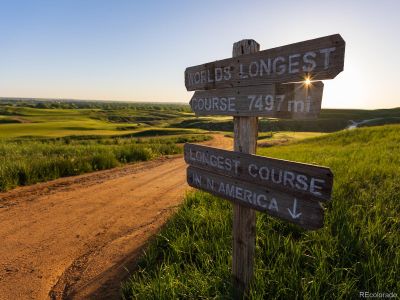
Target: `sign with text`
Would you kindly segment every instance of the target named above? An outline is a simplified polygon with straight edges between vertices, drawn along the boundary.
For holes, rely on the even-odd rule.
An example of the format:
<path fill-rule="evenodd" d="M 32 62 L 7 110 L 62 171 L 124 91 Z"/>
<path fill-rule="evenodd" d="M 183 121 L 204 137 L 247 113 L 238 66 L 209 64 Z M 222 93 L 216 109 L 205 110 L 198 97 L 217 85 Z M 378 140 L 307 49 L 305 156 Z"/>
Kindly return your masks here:
<path fill-rule="evenodd" d="M 187 170 L 187 181 L 190 186 L 203 190 L 232 201 L 269 214 L 276 217 L 283 219 L 298 225 L 306 229 L 317 229 L 323 227 L 324 211 L 319 202 L 302 199 L 300 200 L 293 196 L 277 191 L 270 190 L 266 188 L 243 181 L 236 180 L 229 177 L 220 175 L 195 167 L 189 166 Z"/>
<path fill-rule="evenodd" d="M 255 210 L 265 212 L 272 216 L 291 222 L 309 230 L 322 228 L 324 220 L 324 210 L 321 203 L 331 200 L 333 181 L 333 175 L 330 169 L 325 167 L 259 156 L 255 155 L 257 147 L 258 116 L 287 119 L 304 119 L 317 118 L 320 112 L 324 84 L 320 80 L 335 78 L 344 68 L 345 42 L 339 34 L 319 38 L 261 51 L 259 43 L 251 39 L 241 40 L 233 44 L 232 58 L 185 68 L 185 86 L 188 91 L 195 91 L 190 101 L 190 105 L 196 116 L 213 115 L 233 116 L 234 130 L 234 152 L 193 144 L 186 143 L 184 147 L 184 155 L 187 165 L 187 181 L 190 186 L 229 200 L 233 202 L 233 219 L 232 274 L 235 300 L 245 298 L 253 277 L 255 245 L 256 217 Z"/>
<path fill-rule="evenodd" d="M 333 175 L 330 169 L 325 167 L 260 156 L 214 148 L 195 144 L 186 143 L 184 147 L 184 157 L 187 164 L 199 168 L 218 174 L 254 184 L 296 196 L 297 198 L 308 199 L 316 201 L 330 201 L 333 183 Z"/>
<path fill-rule="evenodd" d="M 273 84 L 212 90 L 200 91 L 195 92 L 190 102 L 191 107 L 197 116 L 210 115 L 250 116 L 261 116 L 275 118 L 306 119 L 317 118 L 320 112 L 323 92 L 323 83 L 320 81 L 305 84 L 301 83 L 281 84 Z"/>
<path fill-rule="evenodd" d="M 188 91 L 235 87 L 239 86 L 260 85 L 274 83 L 282 83 L 303 81 L 307 78 L 314 80 L 332 79 L 343 70 L 345 47 L 345 42 L 339 34 L 328 36 L 283 46 L 266 50 L 191 67 L 185 69 L 185 85 Z"/>

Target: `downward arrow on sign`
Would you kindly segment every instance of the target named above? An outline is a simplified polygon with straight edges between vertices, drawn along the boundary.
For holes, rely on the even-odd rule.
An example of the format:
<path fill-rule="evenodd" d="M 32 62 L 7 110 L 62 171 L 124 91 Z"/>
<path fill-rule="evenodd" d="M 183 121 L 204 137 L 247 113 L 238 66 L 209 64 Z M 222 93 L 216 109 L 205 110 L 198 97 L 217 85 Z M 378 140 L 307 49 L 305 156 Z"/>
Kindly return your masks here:
<path fill-rule="evenodd" d="M 297 213 L 296 215 L 297 200 L 298 199 L 294 198 L 293 207 L 293 211 L 291 211 L 288 207 L 287 209 L 289 212 L 292 218 L 295 219 L 299 218 L 302 213 Z"/>

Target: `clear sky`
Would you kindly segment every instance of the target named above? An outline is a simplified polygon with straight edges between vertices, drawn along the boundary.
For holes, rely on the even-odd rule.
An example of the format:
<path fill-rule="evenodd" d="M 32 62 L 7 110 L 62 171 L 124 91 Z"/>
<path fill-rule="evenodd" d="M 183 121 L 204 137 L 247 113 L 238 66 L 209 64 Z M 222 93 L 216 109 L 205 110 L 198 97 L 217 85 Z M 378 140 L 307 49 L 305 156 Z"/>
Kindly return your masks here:
<path fill-rule="evenodd" d="M 244 38 L 252 38 L 259 42 L 262 50 L 331 34 L 340 33 L 346 42 L 345 70 L 334 79 L 325 81 L 323 108 L 387 108 L 400 106 L 399 72 L 400 68 L 400 0 L 296 1 L 229 1 L 207 0 L 199 1 L 57 0 L 46 1 L 0 0 L 0 97 L 26 97 L 188 102 L 192 94 L 186 91 L 184 84 L 184 69 L 190 66 L 230 57 L 233 43 Z"/>

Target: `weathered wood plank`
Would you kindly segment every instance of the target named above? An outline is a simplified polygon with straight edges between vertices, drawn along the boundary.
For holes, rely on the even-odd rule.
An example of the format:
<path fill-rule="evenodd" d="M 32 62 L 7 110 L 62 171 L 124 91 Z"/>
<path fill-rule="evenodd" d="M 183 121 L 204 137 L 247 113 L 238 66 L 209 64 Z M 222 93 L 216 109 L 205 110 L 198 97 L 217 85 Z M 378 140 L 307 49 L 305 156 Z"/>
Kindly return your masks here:
<path fill-rule="evenodd" d="M 345 42 L 339 34 L 328 36 L 252 53 L 243 55 L 239 57 L 230 58 L 187 68 L 185 71 L 185 85 L 188 91 L 213 89 L 220 88 L 228 88 L 238 86 L 260 85 L 264 84 L 277 83 L 297 82 L 302 81 L 307 77 L 311 77 L 312 80 L 332 79 L 343 70 L 344 62 Z"/>
<path fill-rule="evenodd" d="M 187 181 L 190 186 L 209 192 L 214 195 L 222 197 L 244 206 L 267 213 L 272 216 L 291 222 L 309 230 L 321 228 L 323 225 L 324 215 L 324 211 L 319 202 L 312 201 L 305 199 L 300 199 L 285 193 L 280 192 L 261 187 L 257 185 L 212 173 L 212 172 L 189 166 L 187 170 Z"/>
<path fill-rule="evenodd" d="M 280 84 L 273 84 L 245 87 L 241 87 L 201 91 L 196 91 L 193 96 L 190 102 L 191 107 L 197 116 L 211 115 L 250 116 L 261 116 L 274 118 L 291 119 L 308 119 L 317 118 L 321 110 L 321 106 L 323 90 L 323 84 L 320 80 L 306 85 L 302 83 Z"/>
<path fill-rule="evenodd" d="M 305 198 L 316 201 L 330 201 L 333 183 L 333 174 L 329 168 L 325 167 L 266 157 L 214 148 L 190 143 L 186 143 L 184 147 L 184 157 L 187 164 L 225 176 L 226 176 L 290 194 L 299 198 Z"/>
<path fill-rule="evenodd" d="M 256 215 L 255 210 L 234 202 L 233 207 L 233 243 L 232 270 L 233 282 L 235 289 L 235 299 L 243 299 L 253 277 L 256 230 Z M 240 117 L 234 116 L 234 150 L 246 153 L 256 153 L 258 130 L 258 117 Z M 242 40 L 233 44 L 233 57 L 239 57 L 245 54 L 257 53 L 261 47 L 255 40 Z"/>

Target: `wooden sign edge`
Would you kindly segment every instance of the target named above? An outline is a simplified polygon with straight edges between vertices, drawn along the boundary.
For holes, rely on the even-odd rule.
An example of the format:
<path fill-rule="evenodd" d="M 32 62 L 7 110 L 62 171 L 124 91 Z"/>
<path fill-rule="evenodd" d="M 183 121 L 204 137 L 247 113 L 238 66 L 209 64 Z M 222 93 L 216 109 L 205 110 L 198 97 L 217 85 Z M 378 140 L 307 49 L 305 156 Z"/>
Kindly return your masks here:
<path fill-rule="evenodd" d="M 343 56 L 342 63 L 340 68 L 329 70 L 327 73 L 330 79 L 334 78 L 344 70 L 344 66 L 345 50 L 346 43 L 342 36 L 338 33 L 330 35 L 307 40 L 293 43 L 271 48 L 265 49 L 256 53 L 259 55 L 267 51 L 277 51 L 282 48 L 298 46 L 304 43 L 310 43 L 325 39 L 336 39 L 338 43 L 340 43 L 339 47 L 343 49 Z M 185 68 L 184 74 L 185 86 L 187 91 L 206 90 L 224 88 L 228 87 L 213 87 L 209 88 L 205 87 L 197 88 L 189 88 L 187 84 L 187 73 L 190 69 L 201 68 L 208 68 L 212 65 L 216 64 L 220 64 L 226 61 L 233 61 L 239 58 L 227 58 L 223 59 L 217 60 L 210 62 L 196 65 Z M 254 52 L 249 54 L 245 54 L 240 56 L 240 60 L 246 59 L 248 57 L 254 56 Z M 317 80 L 325 80 L 328 78 L 319 78 L 318 76 Z M 256 85 L 260 85 L 256 83 L 252 85 L 250 82 L 249 86 Z M 238 85 L 228 84 L 233 87 Z M 286 83 L 285 81 L 280 83 Z M 301 82 L 300 80 L 296 82 Z M 277 81 L 273 83 L 278 83 Z"/>
<path fill-rule="evenodd" d="M 301 198 L 297 198 L 302 201 L 302 204 L 307 203 L 306 207 L 309 207 L 314 210 L 318 209 L 318 219 L 314 219 L 313 221 L 306 224 L 297 222 L 293 219 L 283 217 L 273 212 L 266 209 L 263 210 L 247 202 L 239 200 L 235 198 L 224 195 L 217 192 L 201 188 L 196 185 L 191 183 L 189 179 L 189 175 L 191 171 L 198 172 L 209 173 L 211 176 L 223 178 L 229 181 L 232 181 L 236 183 L 241 184 L 240 180 L 219 174 L 193 166 L 188 166 L 186 170 L 187 184 L 195 189 L 199 189 L 203 191 L 213 195 L 227 200 L 233 203 L 236 203 L 266 214 L 279 220 L 289 222 L 302 228 L 308 230 L 316 230 L 322 228 L 324 225 L 325 210 L 322 206 L 320 202 L 314 202 Z M 244 185 L 252 187 L 255 189 L 266 189 L 258 185 L 247 182 L 246 181 Z M 283 194 L 285 193 L 279 192 L 274 192 L 279 194 Z"/>
<path fill-rule="evenodd" d="M 339 33 L 329 35 L 312 39 L 302 41 L 288 44 L 271 48 L 265 49 L 258 52 L 257 53 L 257 54 L 262 53 L 266 51 L 277 51 L 282 48 L 291 47 L 299 44 L 313 42 L 319 40 L 331 38 L 333 39 L 334 38 L 341 42 L 345 45 L 345 41 Z M 190 68 L 208 67 L 208 66 L 213 64 L 218 63 L 225 61 L 235 60 L 239 58 L 226 58 L 224 59 L 216 60 L 211 62 L 199 64 L 200 65 L 191 66 L 186 68 L 184 73 L 186 74 L 187 70 L 192 69 Z M 240 60 L 247 57 L 254 56 L 253 52 L 250 54 L 245 54 L 240 56 Z"/>
<path fill-rule="evenodd" d="M 250 154 L 233 151 L 212 147 L 191 143 L 184 143 L 184 159 L 187 164 L 194 167 L 208 171 L 223 176 L 232 178 L 236 180 L 240 180 L 256 185 L 276 191 L 289 194 L 297 197 L 303 199 L 312 199 L 313 201 L 324 202 L 330 202 L 332 197 L 334 175 L 332 171 L 329 167 L 314 164 L 298 162 L 288 160 L 269 157 L 254 154 Z M 234 155 L 237 159 L 249 159 L 253 158 L 266 161 L 269 161 L 273 163 L 279 163 L 296 165 L 296 168 L 300 168 L 303 166 L 307 168 L 317 169 L 318 171 L 322 171 L 327 173 L 326 177 L 330 179 L 327 183 L 327 186 L 330 188 L 328 194 L 327 192 L 327 197 L 321 197 L 313 195 L 312 194 L 300 191 L 281 188 L 279 186 L 265 183 L 257 182 L 255 183 L 248 180 L 248 179 L 237 176 L 233 176 L 230 174 L 222 173 L 225 171 L 220 171 L 212 167 L 206 167 L 200 164 L 192 164 L 190 160 L 187 157 L 186 153 L 189 147 L 199 147 L 201 148 L 219 151 L 226 152 L 230 155 Z"/>
<path fill-rule="evenodd" d="M 227 112 L 216 112 L 212 111 L 206 112 L 201 112 L 193 110 L 192 105 L 192 100 L 196 97 L 196 93 L 211 93 L 215 91 L 217 93 L 220 91 L 234 90 L 247 89 L 253 87 L 251 86 L 236 86 L 234 87 L 229 87 L 217 89 L 195 90 L 189 102 L 189 106 L 191 106 L 191 109 L 197 117 L 209 116 L 237 116 L 252 117 L 257 116 L 261 117 L 278 119 L 293 120 L 306 120 L 317 119 L 322 109 L 320 107 L 318 112 L 311 112 L 307 113 L 299 112 L 293 112 L 290 116 L 282 115 L 272 116 L 264 111 L 255 111 L 251 113 L 237 111 L 233 112 L 225 111 Z M 264 86 L 270 86 L 274 85 L 275 95 L 279 94 L 276 91 L 283 85 L 295 85 L 294 90 L 296 89 L 296 85 L 302 85 L 304 84 L 299 82 L 295 83 L 278 83 L 262 84 L 253 86 L 260 89 Z M 319 104 L 320 106 L 322 103 L 322 99 L 323 95 L 324 85 L 323 80 L 311 81 L 311 84 L 314 84 L 316 89 L 321 89 L 321 100 Z M 289 111 L 281 111 L 284 113 L 289 113 Z M 280 111 L 275 113 L 280 113 Z"/>

